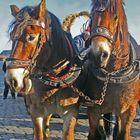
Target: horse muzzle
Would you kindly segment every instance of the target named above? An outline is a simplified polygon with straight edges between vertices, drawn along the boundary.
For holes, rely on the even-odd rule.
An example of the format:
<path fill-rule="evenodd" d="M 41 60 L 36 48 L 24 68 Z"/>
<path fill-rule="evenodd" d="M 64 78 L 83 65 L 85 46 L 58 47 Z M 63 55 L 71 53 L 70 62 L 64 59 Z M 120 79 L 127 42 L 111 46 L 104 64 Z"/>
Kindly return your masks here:
<path fill-rule="evenodd" d="M 26 78 L 26 76 L 28 72 L 28 71 L 23 68 L 17 68 L 15 69 L 7 69 L 5 76 L 6 81 L 9 85 L 12 91 L 19 92 L 25 94 L 26 94 L 30 91 L 32 83 L 31 80 Z"/>

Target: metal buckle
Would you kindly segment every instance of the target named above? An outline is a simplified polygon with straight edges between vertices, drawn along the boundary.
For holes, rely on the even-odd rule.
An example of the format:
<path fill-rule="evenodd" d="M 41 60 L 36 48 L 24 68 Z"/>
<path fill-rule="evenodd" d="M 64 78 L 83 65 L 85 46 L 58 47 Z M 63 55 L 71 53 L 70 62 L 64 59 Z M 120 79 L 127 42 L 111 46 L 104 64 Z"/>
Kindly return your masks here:
<path fill-rule="evenodd" d="M 50 81 L 45 81 L 44 84 L 47 85 L 55 87 L 58 87 L 59 85 L 59 83 L 52 81 L 48 80 Z"/>
<path fill-rule="evenodd" d="M 51 81 L 49 82 L 50 86 L 55 86 L 56 88 L 57 84 L 58 83 Z"/>

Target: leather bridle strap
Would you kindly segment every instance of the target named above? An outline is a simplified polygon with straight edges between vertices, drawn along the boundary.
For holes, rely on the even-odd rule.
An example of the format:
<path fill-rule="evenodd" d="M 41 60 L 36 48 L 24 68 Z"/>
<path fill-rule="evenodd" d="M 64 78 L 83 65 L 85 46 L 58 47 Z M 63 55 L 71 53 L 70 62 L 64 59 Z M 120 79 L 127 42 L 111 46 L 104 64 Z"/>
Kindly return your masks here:
<path fill-rule="evenodd" d="M 91 33 L 90 38 L 91 39 L 97 36 L 102 36 L 109 40 L 111 44 L 114 44 L 115 43 L 113 34 L 106 28 L 101 26 L 97 26 L 97 27 L 93 29 Z"/>
<path fill-rule="evenodd" d="M 7 67 L 8 69 L 19 68 L 27 68 L 30 64 L 30 60 L 26 61 L 24 60 L 20 60 L 9 57 L 10 58 L 6 58 L 6 61 L 7 63 L 10 62 Z"/>
<path fill-rule="evenodd" d="M 40 33 L 38 42 L 36 48 L 36 49 L 31 59 L 27 60 L 22 60 L 16 59 L 12 57 L 10 57 L 5 60 L 8 62 L 10 62 L 7 67 L 8 69 L 19 68 L 25 68 L 29 70 L 29 71 L 33 71 L 32 70 L 34 67 L 36 63 L 35 64 L 35 60 L 39 53 L 43 45 L 43 43 L 41 39 L 43 34 L 43 33 Z M 42 31 L 43 32 L 43 28 Z"/>
<path fill-rule="evenodd" d="M 30 64 L 28 68 L 27 68 L 29 71 L 31 73 L 33 69 L 36 65 L 36 59 L 39 54 L 39 53 L 41 50 L 43 46 L 44 42 L 43 43 L 42 39 L 45 34 L 45 32 L 42 28 L 41 31 L 41 33 L 40 33 L 38 42 L 36 48 L 36 49 L 30 62 Z"/>

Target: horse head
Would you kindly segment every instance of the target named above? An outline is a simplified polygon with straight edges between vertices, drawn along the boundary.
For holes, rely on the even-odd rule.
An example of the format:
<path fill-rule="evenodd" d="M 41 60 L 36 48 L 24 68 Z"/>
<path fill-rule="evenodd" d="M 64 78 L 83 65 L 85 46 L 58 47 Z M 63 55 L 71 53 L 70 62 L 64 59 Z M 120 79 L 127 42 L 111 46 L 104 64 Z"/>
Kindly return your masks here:
<path fill-rule="evenodd" d="M 12 51 L 9 58 L 7 60 L 7 64 L 6 79 L 12 90 L 19 92 L 23 90 L 25 91 L 23 92 L 28 92 L 31 86 L 31 81 L 29 80 L 25 82 L 24 79 L 34 68 L 37 64 L 36 60 L 42 50 L 43 47 L 44 49 L 45 43 L 49 40 L 50 34 L 50 22 L 47 10 L 46 9 L 46 4 L 45 0 L 42 0 L 40 4 L 38 6 L 34 7 L 28 7 L 28 6 L 21 9 L 19 8 L 15 5 L 11 5 L 11 12 L 15 19 L 11 25 L 10 28 L 11 32 L 10 33 L 10 37 L 12 41 Z M 50 54 L 49 46 L 47 49 L 47 56 L 45 60 L 46 62 Z"/>
<path fill-rule="evenodd" d="M 124 57 L 127 58 L 124 56 L 128 56 L 128 31 L 127 27 L 126 18 L 123 6 L 123 1 L 121 0 L 92 0 L 92 4 L 93 6 L 91 12 L 91 21 L 90 25 L 91 31 L 91 35 L 90 39 L 92 48 L 90 53 L 89 56 L 89 61 L 90 59 L 94 60 L 94 64 L 99 68 L 118 69 L 123 66 L 127 65 L 126 59 L 122 62 L 121 62 Z M 123 58 L 118 60 L 115 58 L 118 58 L 120 57 Z"/>

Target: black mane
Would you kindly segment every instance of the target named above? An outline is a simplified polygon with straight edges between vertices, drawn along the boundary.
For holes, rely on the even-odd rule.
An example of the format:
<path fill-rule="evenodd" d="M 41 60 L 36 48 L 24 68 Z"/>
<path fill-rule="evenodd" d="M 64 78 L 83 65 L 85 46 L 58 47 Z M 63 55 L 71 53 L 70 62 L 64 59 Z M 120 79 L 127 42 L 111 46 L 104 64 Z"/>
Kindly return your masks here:
<path fill-rule="evenodd" d="M 53 44 L 52 47 L 57 50 L 58 54 L 62 56 L 64 52 L 65 58 L 66 56 L 68 57 L 69 55 L 68 45 L 66 39 L 66 34 L 63 30 L 61 24 L 59 20 L 55 15 L 50 12 L 49 12 L 51 19 L 51 39 Z M 67 53 L 67 55 L 65 54 Z"/>

